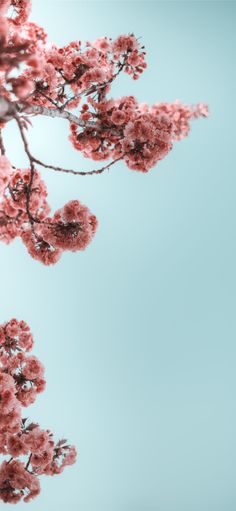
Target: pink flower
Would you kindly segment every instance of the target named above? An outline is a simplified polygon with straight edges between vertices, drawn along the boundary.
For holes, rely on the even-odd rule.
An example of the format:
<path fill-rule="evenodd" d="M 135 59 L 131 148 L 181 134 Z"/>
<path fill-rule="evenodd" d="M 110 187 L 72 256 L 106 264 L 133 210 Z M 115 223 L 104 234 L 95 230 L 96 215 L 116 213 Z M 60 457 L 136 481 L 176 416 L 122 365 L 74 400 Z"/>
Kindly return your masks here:
<path fill-rule="evenodd" d="M 20 231 L 18 225 L 18 221 L 15 222 L 15 221 L 4 213 L 4 207 L 1 203 L 1 205 L 3 208 L 0 212 L 0 240 L 7 244 L 11 243 L 16 237 L 16 236 L 20 234 Z M 1 178 L 0 180 L 0 194 L 1 192 Z M 4 183 L 4 188 L 2 189 L 5 189 L 5 185 Z"/>
<path fill-rule="evenodd" d="M 42 430 L 37 426 L 30 431 L 25 435 L 24 442 L 28 449 L 29 450 L 33 453 L 41 453 L 45 451 L 49 445 L 49 440 L 50 440 L 48 431 L 44 431 Z"/>
<path fill-rule="evenodd" d="M 6 503 L 14 503 L 19 502 L 22 497 L 24 501 L 27 502 L 31 499 L 36 497 L 40 492 L 40 484 L 38 479 L 35 475 L 30 473 L 26 470 L 24 464 L 18 460 L 14 460 L 9 463 L 5 461 L 1 464 L 0 469 L 0 498 Z"/>
<path fill-rule="evenodd" d="M 7 389 L 5 389 L 1 391 L 0 396 L 0 413 L 4 414 L 5 415 L 12 411 L 14 409 L 16 401 L 15 394 L 15 388 L 14 391 Z"/>
<path fill-rule="evenodd" d="M 44 391 L 46 386 L 46 380 L 42 378 L 36 378 L 36 380 L 34 381 L 36 388 L 37 393 L 40 393 Z"/>
<path fill-rule="evenodd" d="M 13 82 L 12 87 L 15 94 L 19 99 L 25 99 L 31 94 L 32 94 L 35 88 L 35 85 L 33 81 L 22 78 L 18 79 L 17 79 Z"/>
<path fill-rule="evenodd" d="M 130 36 L 122 35 L 113 41 L 112 45 L 112 49 L 113 51 L 117 56 L 124 52 L 135 50 L 138 48 L 138 44 L 137 40 L 134 35 L 128 35 Z"/>
<path fill-rule="evenodd" d="M 209 113 L 209 109 L 207 104 L 203 103 L 198 103 L 196 106 L 195 113 L 196 111 L 196 117 L 205 116 L 203 117 L 208 117 Z"/>
<path fill-rule="evenodd" d="M 63 468 L 68 465 L 71 465 L 75 463 L 77 456 L 77 451 L 75 447 L 76 446 L 70 446 L 63 460 L 62 464 Z"/>
<path fill-rule="evenodd" d="M 3 16 L 1 15 L 6 15 L 7 12 L 11 4 L 11 0 L 1 0 L 0 11 L 0 15 Z"/>
<path fill-rule="evenodd" d="M 113 110 L 111 117 L 112 122 L 117 125 L 121 125 L 125 123 L 127 119 L 127 115 L 121 110 Z"/>
<path fill-rule="evenodd" d="M 101 37 L 99 38 L 98 38 L 92 43 L 94 47 L 98 49 L 98 50 L 103 52 L 106 53 L 106 52 L 111 50 L 111 44 L 110 40 L 106 37 Z"/>
<path fill-rule="evenodd" d="M 27 332 L 23 332 L 19 334 L 19 346 L 27 351 L 30 351 L 32 348 L 34 343 L 32 334 Z"/>
<path fill-rule="evenodd" d="M 44 467 L 47 465 L 52 462 L 53 454 L 53 448 L 47 447 L 47 450 L 41 451 L 37 454 L 38 453 L 33 454 L 31 458 L 31 465 L 36 469 L 37 473 L 43 473 L 44 471 Z"/>
<path fill-rule="evenodd" d="M 206 104 L 200 103 L 195 106 L 188 106 L 184 105 L 178 100 L 176 100 L 175 103 L 156 103 L 151 107 L 150 112 L 154 115 L 159 115 L 163 113 L 168 116 L 172 123 L 173 131 L 172 136 L 172 140 L 180 140 L 184 138 L 189 134 L 190 128 L 190 121 L 201 116 L 208 116 L 208 108 Z"/>
<path fill-rule="evenodd" d="M 21 233 L 21 238 L 27 249 L 29 253 L 34 259 L 38 260 L 44 264 L 47 265 L 55 264 L 60 259 L 61 253 L 61 249 L 55 248 L 47 242 L 39 238 L 35 237 L 30 229 L 29 229 Z"/>
<path fill-rule="evenodd" d="M 13 392 L 14 394 L 15 390 L 15 387 L 14 380 L 11 375 L 8 374 L 4 372 L 0 371 L 0 393 L 1 393 L 7 390 Z"/>
<path fill-rule="evenodd" d="M 19 455 L 23 455 L 27 454 L 29 450 L 27 446 L 25 445 L 24 440 L 24 435 L 18 434 L 16 435 L 9 435 L 7 439 L 7 450 L 9 454 L 13 457 L 18 457 Z"/>
<path fill-rule="evenodd" d="M 2 454 L 7 455 L 8 453 L 6 445 L 7 441 L 8 435 L 9 434 L 0 432 L 0 454 Z"/>
<path fill-rule="evenodd" d="M 19 335 L 20 331 L 20 326 L 18 321 L 14 318 L 7 323 L 5 328 L 6 332 L 6 335 L 11 337 L 15 337 Z"/>
<path fill-rule="evenodd" d="M 16 397 L 16 388 L 14 379 L 11 375 L 4 372 L 0 368 L 0 433 L 14 433 L 19 431 L 20 427 L 20 408 L 19 403 Z M 3 357 L 1 363 L 1 365 L 3 361 Z"/>
<path fill-rule="evenodd" d="M 9 28 L 8 23 L 6 19 L 7 18 L 0 17 L 0 39 L 0 43 L 2 46 L 6 44 L 8 37 L 8 32 Z M 1 6 L 0 8 L 0 15 L 1 17 Z"/>
<path fill-rule="evenodd" d="M 20 25 L 26 22 L 30 13 L 31 7 L 31 0 L 11 0 L 10 4 L 14 6 L 14 10 L 16 14 L 14 21 L 16 25 Z"/>
<path fill-rule="evenodd" d="M 43 468 L 43 473 L 50 475 L 54 475 L 59 474 L 63 471 L 66 466 L 71 465 L 75 463 L 77 458 L 77 452 L 75 446 L 68 445 L 65 440 L 60 440 L 54 447 L 53 453 L 53 457 L 51 463 L 46 464 Z"/>
<path fill-rule="evenodd" d="M 95 216 L 91 214 L 89 209 L 78 201 L 74 200 L 67 203 L 64 207 L 57 211 L 52 219 L 44 224 L 42 224 L 38 227 L 37 231 L 40 237 L 56 249 L 63 250 L 77 251 L 78 250 L 84 250 L 91 241 L 95 233 L 97 226 L 97 221 Z"/>
<path fill-rule="evenodd" d="M 37 378 L 42 377 L 44 373 L 44 368 L 40 361 L 34 356 L 30 356 L 26 358 L 24 366 L 22 370 L 22 372 L 25 378 L 29 380 L 33 380 Z"/>
<path fill-rule="evenodd" d="M 20 402 L 22 406 L 27 407 L 35 402 L 37 393 L 36 389 L 33 387 L 21 387 L 17 392 L 17 398 L 19 402 Z"/>
<path fill-rule="evenodd" d="M 1 155 L 0 158 L 0 193 L 2 193 L 8 185 L 10 178 L 12 170 L 11 164 L 7 157 L 5 155 Z"/>
<path fill-rule="evenodd" d="M 13 173 L 10 180 L 10 185 L 12 190 L 13 196 L 8 201 L 8 208 L 9 204 L 13 210 L 17 210 L 17 215 L 23 215 L 23 219 L 29 221 L 27 216 L 26 205 L 26 197 L 27 199 L 26 190 L 31 178 L 30 169 L 16 169 Z M 30 198 L 29 206 L 32 214 L 40 220 L 43 220 L 47 216 L 50 211 L 49 206 L 47 202 L 47 191 L 46 186 L 39 172 L 35 172 L 32 184 L 32 192 Z M 7 214 L 11 214 L 10 212 Z"/>
<path fill-rule="evenodd" d="M 124 130 L 124 139 L 122 142 L 121 146 L 124 153 L 124 158 L 129 168 L 141 171 L 146 172 L 156 164 L 161 159 L 168 154 L 172 147 L 172 124 L 169 118 L 164 114 L 157 116 L 147 113 L 145 113 L 138 116 L 136 119 L 129 121 Z"/>

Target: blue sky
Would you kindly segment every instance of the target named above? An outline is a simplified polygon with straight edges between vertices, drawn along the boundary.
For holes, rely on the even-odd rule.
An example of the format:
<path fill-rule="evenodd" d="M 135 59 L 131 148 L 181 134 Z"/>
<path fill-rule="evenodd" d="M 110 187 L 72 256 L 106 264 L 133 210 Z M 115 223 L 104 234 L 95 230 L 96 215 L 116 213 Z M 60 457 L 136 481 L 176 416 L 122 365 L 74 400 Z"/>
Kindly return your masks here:
<path fill-rule="evenodd" d="M 189 138 L 176 144 L 172 152 L 147 175 L 130 171 L 122 162 L 103 175 L 85 178 L 61 175 L 43 171 L 53 208 L 58 208 L 72 198 L 77 198 L 89 206 L 99 219 L 99 229 L 93 242 L 84 253 L 65 254 L 55 267 L 46 268 L 30 258 L 20 241 L 0 248 L 1 322 L 14 316 L 30 323 L 35 337 L 35 353 L 46 366 L 47 390 L 27 412 L 36 421 L 79 446 L 78 463 L 56 478 L 42 478 L 42 492 L 39 498 L 28 505 L 20 504 L 18 509 L 61 511 L 66 507 L 73 511 L 234 511 L 236 506 L 235 467 L 236 458 L 235 443 L 236 416 L 235 399 L 235 254 L 235 167 L 234 163 L 235 99 L 234 94 L 235 2 L 96 2 L 33 0 L 32 19 L 46 28 L 50 39 L 60 45 L 74 39 L 91 40 L 103 35 L 114 36 L 132 31 L 143 40 L 147 50 L 148 69 L 136 83 L 126 76 L 113 86 L 113 97 L 134 94 L 140 102 L 173 101 L 178 98 L 185 103 L 208 102 L 211 117 L 194 122 Z M 94 168 L 96 164 L 82 158 L 68 143 L 68 126 L 64 120 L 36 119 L 29 135 L 33 153 L 45 161 L 81 170 Z M 14 163 L 23 166 L 27 165 L 14 126 L 9 124 L 7 131 L 8 154 Z"/>

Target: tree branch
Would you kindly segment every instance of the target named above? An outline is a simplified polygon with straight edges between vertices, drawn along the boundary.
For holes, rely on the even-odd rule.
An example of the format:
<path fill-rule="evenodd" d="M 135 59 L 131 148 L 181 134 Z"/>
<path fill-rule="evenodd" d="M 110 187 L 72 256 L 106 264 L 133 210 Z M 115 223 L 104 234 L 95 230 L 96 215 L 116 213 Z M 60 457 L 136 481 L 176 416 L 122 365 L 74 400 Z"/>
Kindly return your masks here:
<path fill-rule="evenodd" d="M 8 101 L 5 97 L 0 96 L 0 121 L 7 122 L 12 119 L 16 119 L 17 114 L 25 113 L 29 115 L 41 115 L 53 118 L 63 118 L 67 120 L 71 123 L 73 123 L 85 129 L 90 128 L 96 129 L 96 131 L 108 131 L 112 134 L 117 135 L 118 130 L 113 128 L 100 126 L 96 123 L 92 121 L 85 121 L 81 119 L 77 116 L 66 110 L 62 110 L 61 107 L 55 108 L 57 107 L 45 107 L 41 105 L 30 105 L 25 102 L 20 101 L 12 102 Z"/>
<path fill-rule="evenodd" d="M 30 179 L 28 185 L 27 183 L 26 192 L 26 209 L 29 220 L 30 221 L 33 233 L 36 235 L 34 231 L 34 222 L 36 222 L 35 218 L 32 215 L 30 211 L 30 199 L 31 193 L 34 177 L 35 172 L 34 159 L 31 154 L 29 148 L 27 140 L 24 133 L 24 129 L 19 118 L 17 114 L 14 115 L 15 119 L 17 123 L 20 133 L 24 147 L 26 153 L 28 157 L 30 165 Z"/>
<path fill-rule="evenodd" d="M 50 108 L 39 105 L 29 105 L 26 103 L 20 102 L 15 103 L 18 113 L 23 112 L 30 115 L 41 115 L 54 118 L 56 117 L 63 118 L 83 128 L 88 127 L 96 127 L 95 123 L 87 121 L 86 122 L 80 119 L 75 115 L 65 110 L 61 110 L 60 108 L 52 107 Z"/>
<path fill-rule="evenodd" d="M 63 111 L 67 105 L 68 104 L 72 101 L 77 99 L 83 95 L 87 96 L 94 92 L 97 92 L 97 94 L 103 93 L 102 92 L 106 86 L 111 84 L 117 77 L 121 72 L 125 66 L 127 61 L 128 56 L 129 52 L 128 53 L 128 54 L 124 55 L 123 62 L 119 62 L 117 65 L 118 69 L 111 78 L 101 83 L 95 84 L 75 95 L 71 98 L 68 98 L 65 102 L 61 107 Z"/>
<path fill-rule="evenodd" d="M 25 467 L 25 471 L 26 469 L 27 471 L 30 464 L 32 455 L 32 452 L 29 457 L 28 461 Z"/>
<path fill-rule="evenodd" d="M 5 147 L 3 141 L 2 135 L 2 131 L 0 128 L 0 150 L 2 155 L 5 155 Z"/>
<path fill-rule="evenodd" d="M 123 159 L 124 154 L 122 156 L 114 160 L 103 167 L 102 168 L 84 172 L 82 171 L 76 171 L 72 169 L 67 169 L 43 163 L 43 162 L 33 157 L 33 161 L 39 165 L 52 170 L 60 172 L 69 173 L 76 175 L 85 176 L 89 175 L 100 174 L 122 159 Z"/>

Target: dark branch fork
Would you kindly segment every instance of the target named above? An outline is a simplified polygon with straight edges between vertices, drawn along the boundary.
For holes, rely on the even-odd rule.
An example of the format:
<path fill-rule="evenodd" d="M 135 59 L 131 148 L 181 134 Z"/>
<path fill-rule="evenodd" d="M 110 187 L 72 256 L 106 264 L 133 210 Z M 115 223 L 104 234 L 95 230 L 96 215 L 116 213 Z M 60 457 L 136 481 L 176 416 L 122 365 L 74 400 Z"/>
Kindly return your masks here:
<path fill-rule="evenodd" d="M 80 120 L 78 117 L 65 110 L 55 107 L 49 108 L 36 105 L 29 105 L 25 102 L 18 102 L 12 103 L 0 95 L 0 120 L 9 120 L 14 119 L 17 124 L 25 151 L 29 161 L 30 175 L 29 183 L 25 186 L 26 204 L 26 211 L 31 227 L 33 234 L 38 241 L 42 241 L 35 231 L 34 224 L 45 223 L 44 221 L 41 221 L 33 216 L 30 209 L 30 202 L 35 174 L 36 172 L 35 164 L 54 171 L 75 175 L 84 176 L 100 174 L 107 170 L 117 162 L 123 159 L 124 154 L 98 169 L 94 169 L 89 171 L 78 171 L 44 163 L 32 155 L 25 133 L 26 124 L 25 119 L 21 114 L 45 115 L 51 117 L 58 117 L 66 119 L 70 122 L 74 123 L 82 128 L 96 128 L 96 130 L 110 129 L 98 125 L 93 122 L 85 121 Z M 5 150 L 1 130 L 0 128 L 0 150 L 2 155 L 5 155 Z M 11 196 L 15 201 L 14 193 L 10 185 L 8 187 Z M 113 131 L 117 134 L 116 130 Z"/>
<path fill-rule="evenodd" d="M 32 231 L 35 237 L 39 242 L 42 239 L 36 234 L 34 227 L 34 223 L 45 223 L 44 221 L 40 221 L 31 214 L 30 207 L 30 201 L 33 183 L 34 178 L 36 170 L 35 167 L 35 163 L 39 165 L 52 170 L 66 173 L 70 173 L 74 175 L 78 175 L 82 176 L 87 175 L 100 174 L 106 170 L 117 162 L 123 158 L 123 156 L 116 159 L 101 168 L 86 172 L 81 172 L 70 169 L 66 169 L 46 164 L 36 158 L 31 154 L 27 140 L 24 131 L 21 120 L 17 114 L 15 114 L 15 119 L 17 123 L 20 133 L 24 147 L 26 153 L 29 161 L 30 167 L 30 179 L 28 184 L 26 188 L 26 211 L 31 225 Z"/>
<path fill-rule="evenodd" d="M 25 136 L 24 129 L 22 125 L 21 119 L 19 118 L 17 114 L 15 114 L 15 119 L 17 123 L 21 136 L 25 151 L 28 157 L 30 165 L 30 179 L 28 184 L 26 188 L 26 209 L 29 220 L 31 224 L 32 230 L 35 235 L 34 228 L 35 218 L 31 215 L 30 208 L 30 200 L 32 187 L 35 173 L 36 170 L 34 164 L 34 160 L 30 152 L 27 140 Z"/>
<path fill-rule="evenodd" d="M 64 110 L 67 105 L 72 101 L 76 100 L 77 99 L 83 95 L 87 96 L 92 93 L 97 91 L 98 95 L 101 95 L 108 84 L 109 86 L 117 77 L 122 71 L 124 68 L 127 62 L 128 56 L 130 52 L 128 49 L 127 54 L 126 53 L 123 57 L 123 62 L 119 62 L 118 65 L 118 69 L 116 73 L 114 73 L 110 79 L 106 81 L 101 83 L 102 84 L 93 85 L 87 89 L 67 99 L 64 104 L 59 109 Z M 65 79 L 66 83 L 70 83 L 70 81 L 67 81 L 63 75 L 64 80 Z"/>
<path fill-rule="evenodd" d="M 108 131 L 112 134 L 117 135 L 119 130 L 117 129 L 104 126 L 100 126 L 98 122 L 90 121 L 84 121 L 74 114 L 65 109 L 68 104 L 83 95 L 88 96 L 94 92 L 97 93 L 99 101 L 103 98 L 104 92 L 106 87 L 111 84 L 124 68 L 127 62 L 129 51 L 123 57 L 123 61 L 117 64 L 117 70 L 109 80 L 96 85 L 92 85 L 80 93 L 66 100 L 63 105 L 59 105 L 48 97 L 44 91 L 39 88 L 38 92 L 53 104 L 50 108 L 42 105 L 33 105 L 21 100 L 11 102 L 6 98 L 0 95 L 0 121 L 7 122 L 14 118 L 18 126 L 24 149 L 29 161 L 30 173 L 30 177 L 29 182 L 26 186 L 25 190 L 26 198 L 26 211 L 35 238 L 40 241 L 40 238 L 35 231 L 34 226 L 35 223 L 43 223 L 32 215 L 30 208 L 30 202 L 34 178 L 36 170 L 35 164 L 54 171 L 81 176 L 100 174 L 107 170 L 117 162 L 123 159 L 125 155 L 123 154 L 101 168 L 88 171 L 78 171 L 44 163 L 32 155 L 25 133 L 27 117 L 23 117 L 23 115 L 35 116 L 40 115 L 55 118 L 62 118 L 78 126 L 83 129 L 96 129 L 97 132 Z M 5 149 L 0 128 L 0 150 L 2 155 L 5 155 Z M 15 200 L 13 192 L 9 184 L 8 188 L 13 200 Z M 62 75 L 66 85 L 70 82 Z"/>
<path fill-rule="evenodd" d="M 98 103 L 105 99 L 107 90 L 110 85 L 128 64 L 129 54 L 133 52 L 131 47 L 125 50 L 120 56 L 116 63 L 113 59 L 114 69 L 113 74 L 107 79 L 99 83 L 92 83 L 78 93 L 69 97 L 66 87 L 81 79 L 89 67 L 86 63 L 80 63 L 74 72 L 74 76 L 71 79 L 67 78 L 62 69 L 54 69 L 60 74 L 63 81 L 56 100 L 50 97 L 47 91 L 48 87 L 43 81 L 35 81 L 36 86 L 34 92 L 32 92 L 23 100 L 19 99 L 11 101 L 0 93 L 0 122 L 4 124 L 9 121 L 14 119 L 17 124 L 26 155 L 28 159 L 30 173 L 28 182 L 24 186 L 25 199 L 26 203 L 25 208 L 32 232 L 37 241 L 42 241 L 35 229 L 35 224 L 45 223 L 49 223 L 49 219 L 44 221 L 37 218 L 37 214 L 32 215 L 30 204 L 32 194 L 34 190 L 33 186 L 36 173 L 36 166 L 40 166 L 44 168 L 59 172 L 75 175 L 84 176 L 100 174 L 107 170 L 117 162 L 123 159 L 129 152 L 122 153 L 112 161 L 100 168 L 87 171 L 77 171 L 73 169 L 69 169 L 45 163 L 32 155 L 27 139 L 25 130 L 29 121 L 30 116 L 46 116 L 52 118 L 61 118 L 66 120 L 71 124 L 78 126 L 82 131 L 80 135 L 92 132 L 98 136 L 107 131 L 116 138 L 122 138 L 122 131 L 117 125 L 109 126 L 101 123 L 99 116 L 93 113 L 90 119 L 86 121 L 65 108 L 83 96 L 86 98 L 94 93 L 93 99 L 97 97 Z M 0 125 L 0 153 L 3 157 L 6 153 L 1 133 L 1 124 Z M 8 187 L 8 191 L 12 199 L 16 201 L 15 191 L 9 183 Z M 47 100 L 46 106 L 37 103 L 37 95 L 39 95 Z M 28 52 L 28 46 L 23 46 L 18 48 L 19 52 Z M 35 104 L 30 101 L 33 97 Z M 10 84 L 11 79 L 8 80 Z"/>

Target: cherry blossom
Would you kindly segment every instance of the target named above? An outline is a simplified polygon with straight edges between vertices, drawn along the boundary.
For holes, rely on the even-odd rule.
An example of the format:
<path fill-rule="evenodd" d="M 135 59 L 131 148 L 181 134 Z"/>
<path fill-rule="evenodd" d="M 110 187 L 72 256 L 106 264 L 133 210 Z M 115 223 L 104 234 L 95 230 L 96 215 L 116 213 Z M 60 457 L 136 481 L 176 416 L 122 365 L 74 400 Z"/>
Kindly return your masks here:
<path fill-rule="evenodd" d="M 47 35 L 44 29 L 29 19 L 31 4 L 30 0 L 2 0 L 0 8 L 0 240 L 8 244 L 19 236 L 31 257 L 47 265 L 56 264 L 64 251 L 84 250 L 93 239 L 98 223 L 94 214 L 76 198 L 51 215 L 46 186 L 38 168 L 46 168 L 56 172 L 64 172 L 79 176 L 100 174 L 122 159 L 130 170 L 147 173 L 172 150 L 174 142 L 188 136 L 191 122 L 195 118 L 208 116 L 208 107 L 203 103 L 188 107 L 179 101 L 172 103 L 139 104 L 135 97 L 130 95 L 115 99 L 109 96 L 113 82 L 122 71 L 135 80 L 139 78 L 147 66 L 145 48 L 133 33 L 119 35 L 115 38 L 104 36 L 84 43 L 80 40 L 72 41 L 62 47 L 47 41 Z M 109 160 L 103 167 L 89 171 L 67 169 L 43 162 L 31 152 L 27 138 L 27 130 L 31 129 L 31 119 L 37 115 L 67 120 L 69 127 L 68 135 L 73 147 L 94 162 Z M 15 161 L 6 154 L 4 142 L 4 129 L 9 121 L 16 122 L 28 162 L 28 169 L 19 169 Z M 66 216 L 69 207 L 71 211 L 70 221 Z"/>
<path fill-rule="evenodd" d="M 14 318 L 0 326 L 0 453 L 9 458 L 0 464 L 0 500 L 6 503 L 16 503 L 22 499 L 27 502 L 36 497 L 40 492 L 39 475 L 59 475 L 66 466 L 76 463 L 76 448 L 63 439 L 56 442 L 51 431 L 41 429 L 39 424 L 31 422 L 27 419 L 22 418 L 22 407 L 26 407 L 35 401 L 37 394 L 44 390 L 46 383 L 44 376 L 44 368 L 40 361 L 33 355 L 28 355 L 34 344 L 33 337 L 29 327 L 25 321 L 19 321 Z"/>
<path fill-rule="evenodd" d="M 93 237 L 97 227 L 97 220 L 95 216 L 90 213 L 89 209 L 78 201 L 74 200 L 69 202 L 60 210 L 56 211 L 52 219 L 49 219 L 43 223 L 39 224 L 37 231 L 42 239 L 56 248 L 60 249 L 73 251 L 85 249 Z"/>
<path fill-rule="evenodd" d="M 31 0 L 1 0 L 0 5 L 0 240 L 9 245 L 17 237 L 21 239 L 31 257 L 46 265 L 56 264 L 65 251 L 75 252 L 85 250 L 94 238 L 98 225 L 96 215 L 77 198 L 73 198 L 56 211 L 51 211 L 46 185 L 40 171 L 45 169 L 80 176 L 100 175 L 122 160 L 131 171 L 147 173 L 172 150 L 175 142 L 189 135 L 191 120 L 208 116 L 208 106 L 201 102 L 188 106 L 178 101 L 171 103 L 162 102 L 151 105 L 139 103 L 133 94 L 114 99 L 110 96 L 112 84 L 123 71 L 134 80 L 139 79 L 147 66 L 145 48 L 133 33 L 122 34 L 113 39 L 107 36 L 99 37 L 92 41 L 72 41 L 62 47 L 48 42 L 45 30 L 36 23 L 29 20 Z M 34 345 L 34 339 L 27 323 L 14 318 L 0 326 L 0 453 L 5 457 L 0 466 L 0 500 L 6 503 L 28 502 L 40 493 L 39 476 L 60 474 L 66 466 L 73 464 L 76 460 L 76 448 L 64 439 L 56 441 L 52 432 L 22 417 L 22 410 L 34 403 L 39 393 L 44 391 L 46 383 L 43 364 L 31 352 Z M 74 149 L 95 162 L 105 162 L 102 167 L 88 171 L 69 169 L 43 162 L 32 151 L 28 140 L 34 116 L 45 116 L 68 122 L 68 137 Z M 5 145 L 5 128 L 9 122 L 14 122 L 27 159 L 26 168 L 19 168 L 14 154 L 8 156 Z"/>
<path fill-rule="evenodd" d="M 26 469 L 24 463 L 17 459 L 13 459 L 11 462 L 3 461 L 0 467 L 0 497 L 3 502 L 8 503 L 17 503 L 23 498 L 24 501 L 27 502 L 36 497 L 40 492 L 40 484 L 38 478 L 32 473 Z"/>

